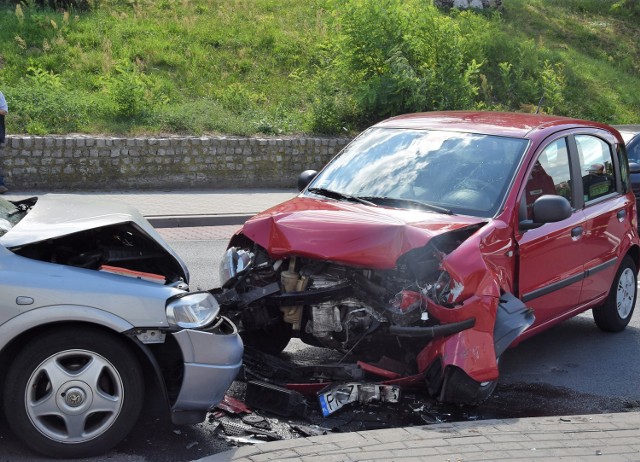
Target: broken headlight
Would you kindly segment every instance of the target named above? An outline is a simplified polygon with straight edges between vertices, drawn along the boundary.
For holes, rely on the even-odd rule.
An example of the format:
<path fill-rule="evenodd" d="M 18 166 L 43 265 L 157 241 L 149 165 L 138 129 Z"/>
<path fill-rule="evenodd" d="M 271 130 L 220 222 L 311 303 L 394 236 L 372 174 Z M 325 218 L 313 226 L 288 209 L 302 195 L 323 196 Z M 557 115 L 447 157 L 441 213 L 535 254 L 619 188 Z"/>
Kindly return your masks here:
<path fill-rule="evenodd" d="M 432 297 L 438 304 L 443 305 L 447 305 L 450 293 L 451 281 L 450 274 L 446 271 L 442 271 L 439 276 L 437 281 L 432 287 L 431 293 Z"/>
<path fill-rule="evenodd" d="M 206 326 L 213 322 L 219 314 L 219 305 L 215 298 L 208 292 L 197 292 L 177 296 L 170 299 L 166 307 L 166 313 L 167 319 L 170 325 L 185 328 L 198 328 Z"/>
<path fill-rule="evenodd" d="M 222 286 L 226 286 L 227 283 L 238 275 L 250 268 L 253 260 L 253 254 L 249 251 L 241 249 L 237 249 L 236 247 L 230 247 L 225 253 L 220 263 L 219 272 L 219 280 Z"/>

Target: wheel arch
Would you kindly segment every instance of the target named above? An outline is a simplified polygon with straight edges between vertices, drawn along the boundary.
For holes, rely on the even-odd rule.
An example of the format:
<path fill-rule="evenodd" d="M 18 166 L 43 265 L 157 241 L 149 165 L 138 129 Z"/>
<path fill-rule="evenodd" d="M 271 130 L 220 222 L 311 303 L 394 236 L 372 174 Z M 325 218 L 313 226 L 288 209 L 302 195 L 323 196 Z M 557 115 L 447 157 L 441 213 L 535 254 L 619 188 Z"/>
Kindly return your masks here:
<path fill-rule="evenodd" d="M 636 267 L 636 271 L 640 271 L 640 247 L 636 245 L 632 245 L 628 250 L 626 255 L 628 255 L 633 261 Z"/>
<path fill-rule="evenodd" d="M 120 340 L 135 356 L 142 368 L 143 378 L 148 391 L 145 399 L 152 403 L 153 397 L 161 397 L 166 404 L 165 409 L 169 410 L 169 400 L 163 375 L 153 353 L 134 336 L 94 322 L 80 321 L 58 321 L 39 324 L 21 332 L 4 345 L 0 353 L 0 370 L 8 371 L 17 355 L 32 339 L 53 331 L 63 329 L 90 329 L 101 332 Z M 5 378 L 4 374 L 0 383 L 0 396 L 4 396 Z"/>

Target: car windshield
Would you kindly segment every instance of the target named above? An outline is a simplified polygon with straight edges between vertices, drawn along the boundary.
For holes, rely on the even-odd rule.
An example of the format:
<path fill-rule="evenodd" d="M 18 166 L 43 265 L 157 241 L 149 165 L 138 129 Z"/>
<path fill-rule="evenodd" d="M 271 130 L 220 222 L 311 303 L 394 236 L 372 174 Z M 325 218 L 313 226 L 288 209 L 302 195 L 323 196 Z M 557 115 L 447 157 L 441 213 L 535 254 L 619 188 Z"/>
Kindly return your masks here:
<path fill-rule="evenodd" d="M 476 134 L 441 131 L 377 128 L 372 128 L 365 132 L 353 142 L 314 179 L 307 190 L 307 194 L 317 194 L 337 199 L 366 201 L 379 205 L 408 208 L 421 208 L 442 213 L 464 214 L 485 217 L 494 216 L 500 208 L 516 168 L 528 144 L 525 139 Z"/>
<path fill-rule="evenodd" d="M 21 209 L 12 203 L 4 199 L 0 198 L 0 236 L 3 236 L 7 232 L 16 224 L 21 220 L 24 215 L 21 210 Z"/>

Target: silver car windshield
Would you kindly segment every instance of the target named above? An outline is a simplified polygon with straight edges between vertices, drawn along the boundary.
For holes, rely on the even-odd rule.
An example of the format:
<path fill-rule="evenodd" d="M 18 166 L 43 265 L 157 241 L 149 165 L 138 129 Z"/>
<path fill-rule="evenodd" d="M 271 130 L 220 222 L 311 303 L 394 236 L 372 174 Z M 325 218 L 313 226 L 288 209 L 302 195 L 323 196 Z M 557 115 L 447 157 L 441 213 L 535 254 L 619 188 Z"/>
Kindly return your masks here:
<path fill-rule="evenodd" d="M 307 193 L 347 200 L 366 201 L 378 205 L 406 208 L 422 208 L 444 213 L 466 214 L 483 217 L 493 217 L 500 208 L 517 167 L 528 144 L 525 139 L 476 134 L 440 131 L 374 128 L 365 132 L 353 142 L 318 175 L 309 186 Z"/>
<path fill-rule="evenodd" d="M 4 199 L 0 198 L 0 236 L 5 234 L 16 224 L 21 220 L 24 214 L 18 207 L 12 203 Z"/>

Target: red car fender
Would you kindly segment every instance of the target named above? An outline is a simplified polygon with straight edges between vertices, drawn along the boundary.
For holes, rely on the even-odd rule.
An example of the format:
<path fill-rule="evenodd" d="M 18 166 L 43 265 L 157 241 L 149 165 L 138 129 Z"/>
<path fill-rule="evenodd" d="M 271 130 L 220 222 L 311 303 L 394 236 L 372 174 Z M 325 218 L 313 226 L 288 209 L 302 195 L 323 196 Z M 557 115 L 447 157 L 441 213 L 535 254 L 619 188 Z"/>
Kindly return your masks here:
<path fill-rule="evenodd" d="M 417 356 L 417 364 L 419 372 L 424 373 L 437 358 L 441 358 L 443 370 L 450 365 L 463 369 L 470 377 L 479 382 L 494 380 L 498 378 L 498 370 L 493 335 L 499 298 L 490 296 L 474 296 L 467 300 L 459 308 L 446 308 L 430 302 L 428 312 L 443 322 L 454 322 L 472 318 L 476 318 L 476 325 L 472 328 L 444 338 L 433 339 Z"/>

